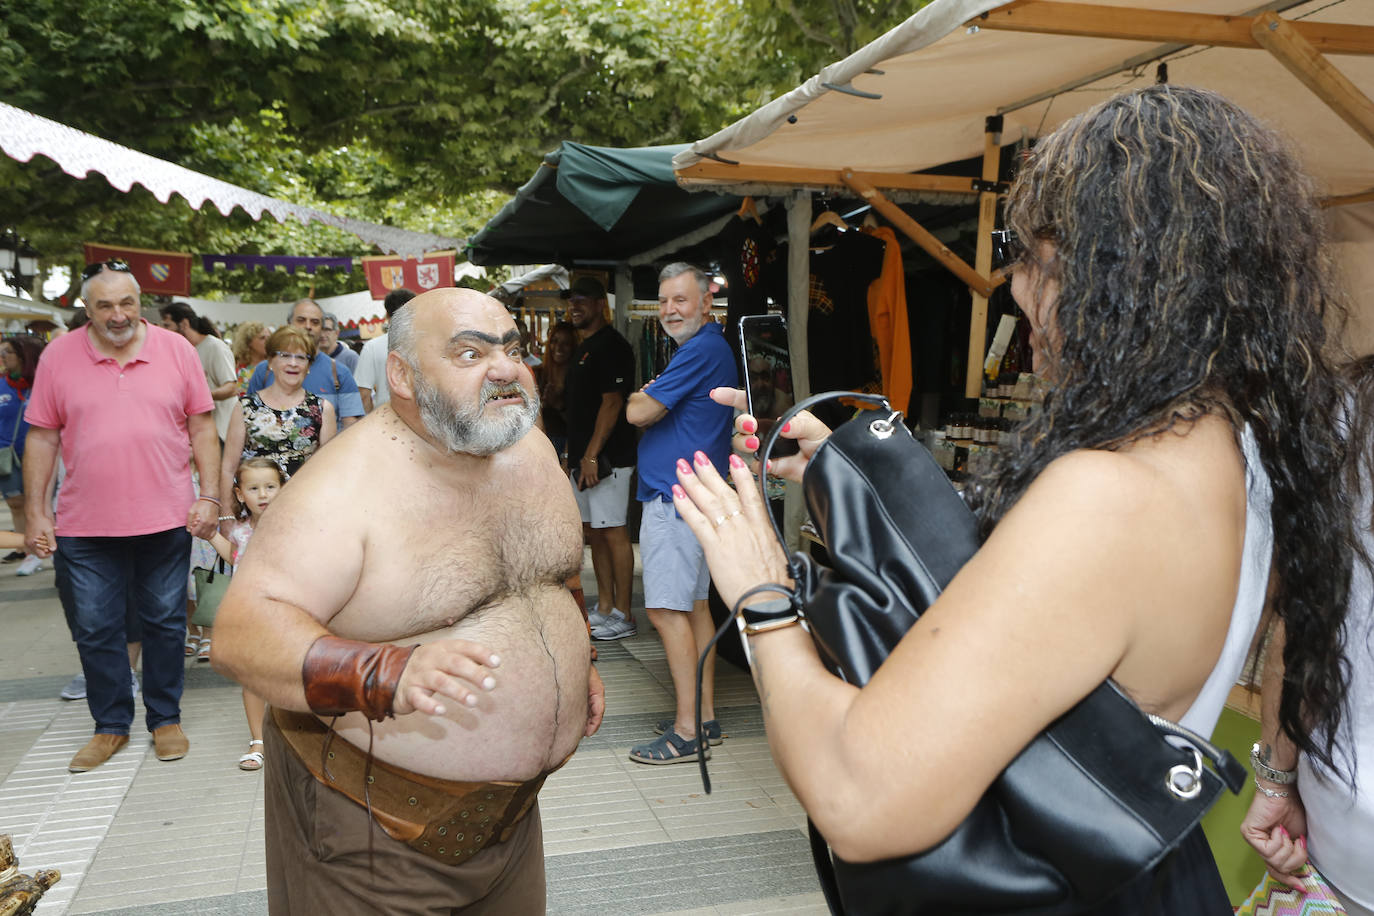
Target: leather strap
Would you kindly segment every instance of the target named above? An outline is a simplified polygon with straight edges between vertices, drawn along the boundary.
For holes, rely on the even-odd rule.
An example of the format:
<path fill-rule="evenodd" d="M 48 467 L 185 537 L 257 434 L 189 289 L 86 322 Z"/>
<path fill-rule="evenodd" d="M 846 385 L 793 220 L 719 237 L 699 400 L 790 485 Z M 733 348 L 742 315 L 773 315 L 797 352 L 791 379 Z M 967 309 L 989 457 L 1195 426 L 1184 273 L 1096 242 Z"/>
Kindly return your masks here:
<path fill-rule="evenodd" d="M 310 646 L 302 665 L 302 678 L 306 699 L 312 711 L 321 716 L 336 716 L 360 710 L 371 720 L 380 721 L 394 716 L 393 704 L 401 673 L 418 644 L 406 647 L 357 641 L 326 635 L 320 637 Z"/>

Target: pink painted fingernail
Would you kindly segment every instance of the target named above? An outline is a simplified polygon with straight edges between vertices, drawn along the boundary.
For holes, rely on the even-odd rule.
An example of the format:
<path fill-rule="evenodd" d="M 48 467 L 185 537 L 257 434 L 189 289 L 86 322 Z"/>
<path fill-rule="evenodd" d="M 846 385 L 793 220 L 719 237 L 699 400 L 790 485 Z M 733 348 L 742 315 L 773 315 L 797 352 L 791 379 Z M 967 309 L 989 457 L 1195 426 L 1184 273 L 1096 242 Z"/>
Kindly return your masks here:
<path fill-rule="evenodd" d="M 745 448 L 752 450 L 756 450 L 760 447 L 760 442 L 758 438 L 754 436 L 751 436 L 745 439 Z"/>
<path fill-rule="evenodd" d="M 766 470 L 772 473 L 773 467 L 773 463 L 770 459 L 765 462 Z"/>
<path fill-rule="evenodd" d="M 1280 833 L 1286 838 L 1289 838 L 1289 834 L 1284 827 L 1280 825 L 1279 828 Z"/>
<path fill-rule="evenodd" d="M 698 450 L 694 454 L 695 463 L 699 466 L 706 467 L 710 466 L 710 461 L 704 452 Z"/>
<path fill-rule="evenodd" d="M 757 425 L 755 421 L 751 419 L 745 419 L 741 421 L 741 429 L 746 433 L 753 433 L 757 430 Z"/>
<path fill-rule="evenodd" d="M 686 495 L 685 491 L 679 484 L 674 484 L 671 489 L 675 498 L 680 499 L 685 499 Z"/>
<path fill-rule="evenodd" d="M 781 427 L 781 432 L 785 433 L 789 431 L 791 426 L 790 421 Z"/>
<path fill-rule="evenodd" d="M 729 463 L 732 468 L 739 469 L 746 467 L 744 463 L 737 455 L 732 454 L 729 458 Z"/>
<path fill-rule="evenodd" d="M 1298 838 L 1297 843 L 1304 849 L 1306 849 L 1305 836 Z"/>
<path fill-rule="evenodd" d="M 676 465 L 679 472 L 686 475 L 691 475 L 693 472 L 690 465 L 683 459 L 678 459 Z"/>

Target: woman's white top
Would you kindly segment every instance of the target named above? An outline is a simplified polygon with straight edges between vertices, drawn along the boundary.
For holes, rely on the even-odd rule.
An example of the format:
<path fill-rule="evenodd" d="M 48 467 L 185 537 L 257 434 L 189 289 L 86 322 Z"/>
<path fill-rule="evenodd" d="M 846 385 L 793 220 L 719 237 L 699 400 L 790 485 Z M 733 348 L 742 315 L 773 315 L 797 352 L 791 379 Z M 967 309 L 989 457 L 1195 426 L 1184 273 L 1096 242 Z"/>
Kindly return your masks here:
<path fill-rule="evenodd" d="M 1212 735 L 1231 690 L 1236 684 L 1246 660 L 1266 601 L 1273 544 L 1271 517 L 1272 493 L 1268 476 L 1261 462 L 1257 443 L 1249 425 L 1242 430 L 1241 445 L 1246 467 L 1246 522 L 1239 585 L 1225 642 L 1217 662 L 1197 698 L 1179 723 L 1205 737 Z"/>

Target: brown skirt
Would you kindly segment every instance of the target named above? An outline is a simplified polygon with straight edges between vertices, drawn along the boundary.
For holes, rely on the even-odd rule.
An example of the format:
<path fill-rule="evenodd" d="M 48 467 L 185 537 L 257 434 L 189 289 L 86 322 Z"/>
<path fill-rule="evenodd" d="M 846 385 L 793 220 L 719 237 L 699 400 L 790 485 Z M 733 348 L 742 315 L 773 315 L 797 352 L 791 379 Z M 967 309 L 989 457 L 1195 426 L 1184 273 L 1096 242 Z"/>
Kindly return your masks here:
<path fill-rule="evenodd" d="M 365 809 L 340 793 L 323 786 L 289 747 L 270 712 L 264 721 L 266 846 L 269 912 L 274 916 L 328 913 L 332 916 L 371 916 L 375 914 L 463 914 L 467 916 L 544 914 L 546 897 L 541 823 L 536 802 L 503 842 L 484 849 L 460 865 L 443 862 L 387 835 L 371 821 Z"/>

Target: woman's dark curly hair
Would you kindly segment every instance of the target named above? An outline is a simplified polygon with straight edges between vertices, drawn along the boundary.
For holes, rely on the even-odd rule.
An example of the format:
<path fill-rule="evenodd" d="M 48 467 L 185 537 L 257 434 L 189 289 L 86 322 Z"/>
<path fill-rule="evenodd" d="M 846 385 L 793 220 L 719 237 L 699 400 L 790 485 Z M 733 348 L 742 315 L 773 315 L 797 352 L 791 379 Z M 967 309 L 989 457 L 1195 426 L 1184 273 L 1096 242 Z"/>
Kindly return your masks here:
<path fill-rule="evenodd" d="M 1214 415 L 1253 430 L 1272 487 L 1275 587 L 1272 604 L 1286 628 L 1285 672 L 1278 724 L 1299 747 L 1329 766 L 1348 681 L 1340 651 L 1352 556 L 1352 521 L 1341 486 L 1346 447 L 1338 421 L 1346 390 L 1330 363 L 1327 323 L 1341 324 L 1345 314 L 1331 271 L 1314 185 L 1279 136 L 1230 102 L 1211 92 L 1161 85 L 1112 98 L 1066 123 L 1034 148 L 1010 192 L 1006 221 L 1028 248 L 1018 269 L 1031 269 L 1037 296 L 1056 284 L 1049 391 L 1041 412 L 1020 429 L 1020 445 L 970 493 L 987 534 L 1051 460 L 1077 449 L 1112 449 Z"/>

